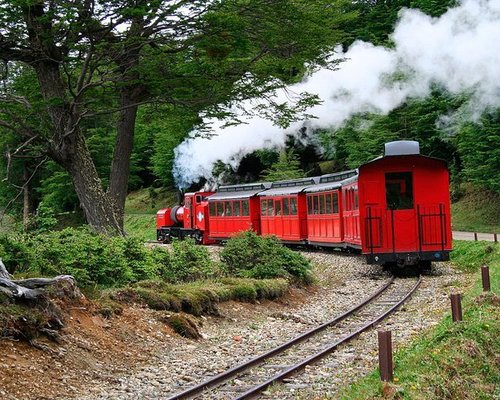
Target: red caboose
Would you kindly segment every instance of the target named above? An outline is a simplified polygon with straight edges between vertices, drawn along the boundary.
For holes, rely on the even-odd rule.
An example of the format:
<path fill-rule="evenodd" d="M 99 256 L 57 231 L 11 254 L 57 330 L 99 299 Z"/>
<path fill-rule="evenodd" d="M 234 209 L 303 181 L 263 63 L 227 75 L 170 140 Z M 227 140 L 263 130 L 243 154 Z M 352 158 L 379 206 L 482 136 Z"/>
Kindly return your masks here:
<path fill-rule="evenodd" d="M 410 141 L 399 141 L 385 144 L 385 155 L 363 165 L 359 169 L 358 185 L 359 189 L 359 215 L 361 223 L 362 251 L 367 257 L 368 262 L 377 264 L 394 263 L 401 265 L 415 264 L 419 261 L 427 262 L 448 260 L 452 245 L 449 191 L 449 175 L 445 161 L 421 155 L 418 142 Z"/>

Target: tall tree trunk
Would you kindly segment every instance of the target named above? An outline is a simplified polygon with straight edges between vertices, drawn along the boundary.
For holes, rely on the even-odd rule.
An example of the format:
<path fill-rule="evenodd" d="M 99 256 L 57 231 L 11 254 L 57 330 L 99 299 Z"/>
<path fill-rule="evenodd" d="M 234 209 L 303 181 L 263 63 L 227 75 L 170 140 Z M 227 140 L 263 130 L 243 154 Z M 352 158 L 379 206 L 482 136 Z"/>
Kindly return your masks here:
<path fill-rule="evenodd" d="M 26 163 L 24 163 L 23 168 L 23 179 L 24 183 L 23 190 L 23 226 L 25 233 L 29 227 L 29 223 L 31 212 L 31 201 L 30 192 L 31 186 L 29 182 L 29 174 L 28 169 Z"/>
<path fill-rule="evenodd" d="M 64 154 L 62 164 L 69 174 L 73 182 L 78 197 L 85 214 L 88 223 L 97 231 L 108 235 L 119 234 L 124 235 L 123 225 L 117 217 L 113 199 L 106 192 L 102 186 L 102 182 L 98 175 L 96 168 L 82 134 L 78 133 L 75 140 L 74 149 L 70 154 Z"/>
<path fill-rule="evenodd" d="M 138 107 L 133 95 L 133 88 L 126 87 L 121 90 L 120 102 L 121 110 L 119 119 L 117 125 L 117 135 L 111 168 L 108 193 L 114 203 L 118 223 L 123 227 L 125 202 L 128 189 L 128 181 L 130 173 L 130 162 L 134 141 L 135 124 L 137 115 Z"/>

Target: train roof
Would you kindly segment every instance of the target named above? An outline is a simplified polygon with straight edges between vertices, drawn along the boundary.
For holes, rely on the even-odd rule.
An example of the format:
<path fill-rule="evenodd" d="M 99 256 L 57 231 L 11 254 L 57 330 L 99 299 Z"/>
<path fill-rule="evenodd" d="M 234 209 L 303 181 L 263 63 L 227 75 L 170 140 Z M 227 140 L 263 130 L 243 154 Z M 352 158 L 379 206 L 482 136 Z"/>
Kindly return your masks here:
<path fill-rule="evenodd" d="M 271 187 L 271 183 L 253 183 L 249 184 L 242 184 L 221 186 L 216 193 L 208 197 L 209 201 L 213 200 L 236 199 L 240 199 L 249 198 Z"/>
<path fill-rule="evenodd" d="M 271 188 L 263 192 L 259 193 L 259 196 L 275 196 L 284 195 L 297 194 L 303 191 L 309 186 L 316 185 L 318 181 L 318 177 L 312 177 L 310 178 L 303 178 L 291 180 L 278 181 L 272 183 Z"/>
<path fill-rule="evenodd" d="M 384 151 L 384 155 L 380 156 L 361 165 L 360 168 L 361 168 L 367 165 L 370 165 L 384 159 L 392 157 L 407 157 L 416 156 L 438 161 L 443 162 L 446 166 L 447 162 L 445 160 L 438 158 L 427 156 L 420 154 L 420 147 L 418 141 L 401 140 L 403 141 L 396 141 L 385 143 Z"/>
<path fill-rule="evenodd" d="M 304 192 L 308 193 L 319 192 L 337 189 L 345 184 L 356 180 L 358 175 L 357 170 L 349 170 L 331 174 L 323 175 L 319 177 L 319 184 L 305 188 Z"/>

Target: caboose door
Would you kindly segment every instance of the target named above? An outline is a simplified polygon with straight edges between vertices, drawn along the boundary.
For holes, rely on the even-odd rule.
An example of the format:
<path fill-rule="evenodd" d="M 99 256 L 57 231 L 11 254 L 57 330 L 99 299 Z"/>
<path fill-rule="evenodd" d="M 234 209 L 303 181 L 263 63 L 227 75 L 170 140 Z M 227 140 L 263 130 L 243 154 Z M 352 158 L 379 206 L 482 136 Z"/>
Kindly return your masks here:
<path fill-rule="evenodd" d="M 418 220 L 414 202 L 413 189 L 413 176 L 412 172 L 391 172 L 385 174 L 386 204 L 387 209 L 386 218 L 387 225 L 389 229 L 388 235 L 389 245 L 393 252 L 413 252 L 418 250 Z"/>

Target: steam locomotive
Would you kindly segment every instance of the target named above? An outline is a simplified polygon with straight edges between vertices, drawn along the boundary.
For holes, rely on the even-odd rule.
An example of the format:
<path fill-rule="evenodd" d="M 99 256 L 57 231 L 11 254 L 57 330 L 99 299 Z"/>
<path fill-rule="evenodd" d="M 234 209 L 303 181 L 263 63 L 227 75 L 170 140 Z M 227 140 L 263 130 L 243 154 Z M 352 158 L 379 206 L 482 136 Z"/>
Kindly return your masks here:
<path fill-rule="evenodd" d="M 215 192 L 185 193 L 183 205 L 157 211 L 157 241 L 168 242 L 173 237 L 181 238 L 191 237 L 201 244 L 212 244 L 222 242 L 241 231 L 252 230 L 261 235 L 274 235 L 286 244 L 339 248 L 360 251 L 370 264 L 395 264 L 402 266 L 448 260 L 452 245 L 449 187 L 449 174 L 445 161 L 420 154 L 419 143 L 414 141 L 398 141 L 385 144 L 384 155 L 362 165 L 358 169 L 309 178 L 284 181 L 222 186 Z"/>

